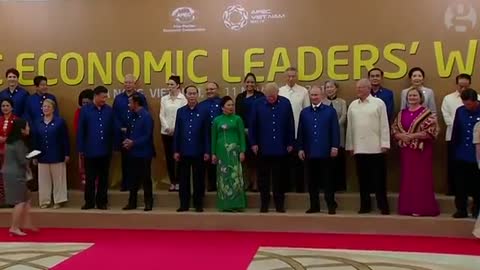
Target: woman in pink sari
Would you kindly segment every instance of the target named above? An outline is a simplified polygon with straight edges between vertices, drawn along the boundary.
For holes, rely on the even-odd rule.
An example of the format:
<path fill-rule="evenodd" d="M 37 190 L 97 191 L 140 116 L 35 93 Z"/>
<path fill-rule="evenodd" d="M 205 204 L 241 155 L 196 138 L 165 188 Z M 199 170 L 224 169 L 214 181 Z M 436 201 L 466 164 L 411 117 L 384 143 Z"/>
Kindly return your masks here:
<path fill-rule="evenodd" d="M 401 182 L 398 206 L 398 211 L 400 215 L 426 216 L 435 216 L 439 215 L 439 207 L 435 198 L 433 172 L 433 142 L 438 134 L 438 126 L 436 116 L 429 109 L 422 106 L 424 99 L 423 93 L 415 88 L 410 88 L 407 93 L 407 99 L 408 107 L 400 111 L 392 126 L 392 133 L 400 148 L 401 158 Z"/>

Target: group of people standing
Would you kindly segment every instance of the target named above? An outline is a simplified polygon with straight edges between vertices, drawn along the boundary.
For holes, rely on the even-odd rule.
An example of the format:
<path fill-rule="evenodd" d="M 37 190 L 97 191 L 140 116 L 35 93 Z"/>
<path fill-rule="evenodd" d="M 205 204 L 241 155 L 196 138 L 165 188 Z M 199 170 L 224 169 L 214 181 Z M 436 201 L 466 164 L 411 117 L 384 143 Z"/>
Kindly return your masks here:
<path fill-rule="evenodd" d="M 234 99 L 229 96 L 219 97 L 219 84 L 212 82 L 206 84 L 206 99 L 199 103 L 199 89 L 194 85 L 181 87 L 181 77 L 172 75 L 167 82 L 169 93 L 161 98 L 160 112 L 161 134 L 170 182 L 170 191 L 178 191 L 180 199 L 179 213 L 191 209 L 191 179 L 193 179 L 193 206 L 196 212 L 203 212 L 203 199 L 205 191 L 217 191 L 217 207 L 222 211 L 241 211 L 247 207 L 246 190 L 260 191 L 261 197 L 260 213 L 269 212 L 271 188 L 276 212 L 285 212 L 285 193 L 292 191 L 303 192 L 307 189 L 310 196 L 310 207 L 306 213 L 320 212 L 319 190 L 324 190 L 326 204 L 329 214 L 336 214 L 335 192 L 346 189 L 345 164 L 346 153 L 352 154 L 355 159 L 360 190 L 360 213 L 372 212 L 370 193 L 375 193 L 379 211 L 385 215 L 390 213 L 386 191 L 386 154 L 391 147 L 391 139 L 400 148 L 401 180 L 398 212 L 405 215 L 434 216 L 440 214 L 434 193 L 433 166 L 433 144 L 439 132 L 434 92 L 423 85 L 425 74 L 421 68 L 415 67 L 408 71 L 412 86 L 401 91 L 401 111 L 394 115 L 394 93 L 382 86 L 383 72 L 379 67 L 369 70 L 367 78 L 356 81 L 357 98 L 348 107 L 346 101 L 337 96 L 338 84 L 331 80 L 307 89 L 297 84 L 297 69 L 291 66 L 285 71 L 286 84 L 280 88 L 274 83 L 269 83 L 259 92 L 255 74 L 247 73 L 243 81 L 245 90 Z M 85 183 L 85 203 L 81 209 L 108 209 L 108 176 L 112 151 L 120 151 L 122 158 L 122 190 L 131 192 L 124 210 L 137 209 L 137 192 L 142 185 L 145 194 L 145 212 L 153 209 L 153 197 L 151 175 L 151 162 L 155 155 L 153 135 L 154 124 L 145 96 L 136 90 L 136 77 L 126 74 L 123 93 L 116 96 L 112 106 L 107 105 L 108 91 L 103 85 L 80 92 L 74 123 L 81 178 Z M 66 122 L 59 116 L 56 97 L 48 93 L 47 78 L 39 75 L 34 80 L 36 93 L 31 95 L 18 84 L 19 72 L 10 68 L 6 73 L 8 88 L 0 92 L 3 127 L 0 131 L 0 159 L 3 163 L 3 179 L 0 183 L 0 201 L 6 189 L 5 203 L 11 205 L 25 204 L 20 209 L 29 208 L 29 199 L 9 172 L 9 138 L 14 134 L 21 139 L 31 135 L 24 147 L 42 151 L 33 163 L 38 164 L 39 200 L 41 208 L 53 207 L 58 208 L 67 201 L 66 164 L 70 159 L 70 149 Z M 456 218 L 468 217 L 467 196 L 473 196 L 472 216 L 477 216 L 479 211 L 480 187 L 475 181 L 480 173 L 477 157 L 480 153 L 480 108 L 477 93 L 470 87 L 471 77 L 465 73 L 456 77 L 457 90 L 443 99 L 442 110 L 446 125 L 449 155 L 449 189 L 455 196 Z M 31 166 L 21 158 L 21 163 L 27 173 Z M 19 221 L 11 229 L 18 233 Z"/>

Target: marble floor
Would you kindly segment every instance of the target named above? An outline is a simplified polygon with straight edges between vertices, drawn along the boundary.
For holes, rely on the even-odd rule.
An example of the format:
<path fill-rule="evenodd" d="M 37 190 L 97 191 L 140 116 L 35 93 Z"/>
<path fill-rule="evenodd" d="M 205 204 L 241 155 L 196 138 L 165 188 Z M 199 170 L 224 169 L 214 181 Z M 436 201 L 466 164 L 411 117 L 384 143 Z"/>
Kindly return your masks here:
<path fill-rule="evenodd" d="M 28 243 L 24 242 L 20 243 L 10 242 L 0 242 L 0 270 L 29 270 L 48 269 L 62 262 L 84 250 L 92 246 L 92 244 L 82 244 L 74 243 L 76 244 L 64 243 Z"/>
<path fill-rule="evenodd" d="M 301 270 L 305 269 L 314 270 L 326 269 L 333 270 L 476 270 L 480 269 L 480 257 L 474 256 L 405 252 L 376 251 L 354 250 L 316 249 L 281 248 L 260 247 L 253 260 L 249 266 L 248 270 Z"/>

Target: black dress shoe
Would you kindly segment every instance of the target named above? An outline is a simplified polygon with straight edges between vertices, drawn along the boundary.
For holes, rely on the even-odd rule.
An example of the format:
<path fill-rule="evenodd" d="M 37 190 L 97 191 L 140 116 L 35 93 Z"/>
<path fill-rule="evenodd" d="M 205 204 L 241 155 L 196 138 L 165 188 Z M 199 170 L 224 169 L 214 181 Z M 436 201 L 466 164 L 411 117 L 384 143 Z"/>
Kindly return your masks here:
<path fill-rule="evenodd" d="M 100 205 L 96 207 L 98 208 L 96 209 L 103 210 L 107 210 L 108 209 L 107 205 Z"/>
<path fill-rule="evenodd" d="M 204 209 L 201 207 L 196 207 L 195 210 L 195 212 L 200 212 L 198 213 L 204 212 Z"/>
<path fill-rule="evenodd" d="M 455 212 L 452 216 L 452 217 L 457 219 L 462 218 L 467 218 L 468 216 L 467 212 L 459 211 Z"/>
<path fill-rule="evenodd" d="M 286 212 L 285 208 L 276 208 L 276 212 L 279 213 L 286 213 Z"/>
<path fill-rule="evenodd" d="M 336 208 L 329 208 L 328 210 L 328 214 L 331 215 L 335 215 L 336 213 Z"/>
<path fill-rule="evenodd" d="M 189 208 L 187 208 L 181 207 L 177 209 L 176 212 L 185 212 L 189 211 Z"/>
<path fill-rule="evenodd" d="M 145 212 L 152 211 L 153 207 L 150 205 L 149 206 L 145 206 L 144 210 Z"/>
<path fill-rule="evenodd" d="M 365 208 L 361 208 L 358 212 L 358 214 L 364 214 L 372 212 L 371 211 L 371 209 Z"/>
<path fill-rule="evenodd" d="M 260 209 L 260 213 L 268 213 L 269 211 L 269 209 L 264 207 L 263 207 L 261 208 Z"/>
<path fill-rule="evenodd" d="M 133 210 L 138 208 L 136 207 L 138 206 L 134 205 L 127 204 L 126 206 L 121 209 L 124 210 Z"/>
<path fill-rule="evenodd" d="M 310 214 L 313 213 L 319 213 L 320 211 L 320 209 L 315 208 L 311 208 L 309 209 L 304 213 Z"/>
<path fill-rule="evenodd" d="M 86 204 L 82 206 L 81 209 L 82 210 L 87 210 L 95 208 L 93 205 L 88 205 Z"/>
<path fill-rule="evenodd" d="M 388 209 L 385 209 L 381 210 L 381 215 L 390 215 L 390 211 Z"/>

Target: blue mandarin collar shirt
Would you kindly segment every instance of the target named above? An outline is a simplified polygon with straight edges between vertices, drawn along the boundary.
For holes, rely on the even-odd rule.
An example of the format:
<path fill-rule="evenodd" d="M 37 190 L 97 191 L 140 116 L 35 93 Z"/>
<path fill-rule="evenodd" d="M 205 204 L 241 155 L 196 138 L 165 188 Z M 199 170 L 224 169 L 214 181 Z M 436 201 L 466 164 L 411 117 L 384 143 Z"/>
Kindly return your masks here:
<path fill-rule="evenodd" d="M 59 116 L 58 102 L 55 96 L 49 93 L 41 94 L 37 92 L 37 93 L 34 94 L 29 96 L 26 101 L 26 104 L 24 113 L 23 118 L 31 123 L 35 122 L 38 119 L 40 119 L 44 116 L 42 108 L 44 100 L 49 99 L 53 100 L 56 104 L 55 108 L 54 113 L 55 116 Z"/>
<path fill-rule="evenodd" d="M 393 120 L 394 114 L 394 95 L 392 90 L 382 87 L 375 93 L 371 90 L 371 95 L 375 97 L 379 98 L 385 103 L 387 111 L 388 118 L 390 122 Z"/>
<path fill-rule="evenodd" d="M 452 137 L 451 141 L 454 145 L 455 153 L 455 159 L 458 160 L 473 163 L 477 162 L 476 158 L 475 147 L 473 143 L 473 130 L 476 123 L 480 121 L 480 106 L 474 111 L 470 111 L 465 108 L 465 106 L 462 106 L 457 109 L 455 116 L 452 132 Z"/>
<path fill-rule="evenodd" d="M 209 116 L 210 126 L 213 122 L 214 118 L 222 114 L 222 109 L 220 105 L 222 99 L 219 97 L 212 97 L 214 98 L 209 98 L 199 103 L 199 105 L 201 109 L 206 111 Z"/>
<path fill-rule="evenodd" d="M 140 111 L 131 113 L 131 117 L 129 119 L 127 137 L 133 141 L 133 147 L 129 150 L 128 154 L 133 157 L 142 158 L 151 158 L 155 155 L 153 139 L 154 122 L 149 112 L 143 107 Z"/>
<path fill-rule="evenodd" d="M 29 95 L 28 91 L 23 88 L 19 86 L 17 86 L 17 88 L 12 92 L 7 88 L 0 92 L 0 100 L 2 99 L 9 98 L 13 100 L 14 106 L 13 110 L 13 114 L 19 117 L 23 117 L 25 110 L 26 102 Z"/>
<path fill-rule="evenodd" d="M 64 162 L 66 156 L 70 156 L 70 147 L 67 127 L 65 121 L 61 118 L 56 116 L 48 123 L 44 122 L 43 117 L 32 122 L 32 130 L 34 149 L 39 150 L 42 152 L 38 158 L 38 163 L 51 163 L 49 164 Z"/>
<path fill-rule="evenodd" d="M 302 150 L 305 152 L 306 158 L 330 158 L 331 148 L 339 148 L 340 144 L 340 129 L 337 114 L 335 110 L 332 106 L 321 104 L 317 105 L 313 105 L 303 109 L 300 115 L 297 142 L 298 150 Z"/>
<path fill-rule="evenodd" d="M 280 156 L 288 154 L 287 149 L 288 146 L 294 146 L 295 136 L 294 117 L 290 101 L 286 98 L 279 95 L 277 101 L 273 103 L 269 103 L 265 97 L 260 98 L 253 104 L 251 113 L 248 133 L 249 137 L 250 145 L 259 145 L 259 154 L 267 156 Z"/>
<path fill-rule="evenodd" d="M 77 138 L 77 149 L 79 153 L 84 153 L 85 156 L 90 158 L 111 156 L 113 140 L 113 124 L 114 126 L 113 112 L 112 108 L 106 104 L 99 108 L 93 104 L 82 106 L 78 125 Z"/>
<path fill-rule="evenodd" d="M 188 104 L 178 109 L 176 119 L 174 137 L 174 152 L 187 157 L 199 157 L 210 153 L 210 141 L 209 137 L 210 127 L 210 123 L 209 114 L 204 110 L 202 110 L 198 103 L 194 108 L 190 108 Z"/>

